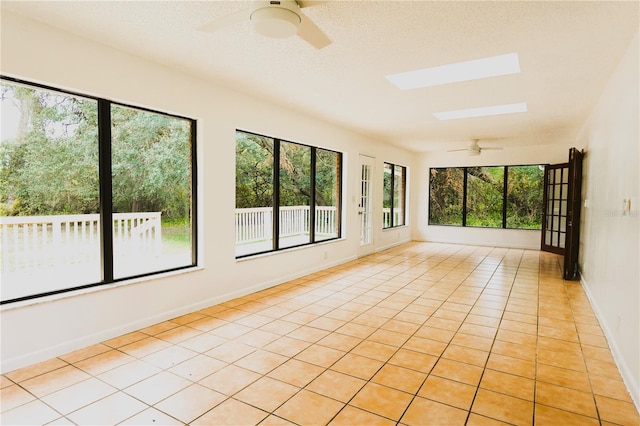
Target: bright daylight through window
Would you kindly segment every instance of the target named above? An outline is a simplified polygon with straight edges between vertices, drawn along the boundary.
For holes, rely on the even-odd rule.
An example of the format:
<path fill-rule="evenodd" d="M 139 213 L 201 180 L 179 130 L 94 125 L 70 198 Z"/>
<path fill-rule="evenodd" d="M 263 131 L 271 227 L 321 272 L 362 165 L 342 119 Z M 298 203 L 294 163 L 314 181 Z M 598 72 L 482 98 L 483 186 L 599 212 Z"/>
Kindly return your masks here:
<path fill-rule="evenodd" d="M 2 303 L 26 299 L 196 265 L 193 187 L 195 183 L 195 121 L 188 119 L 114 104 L 106 100 L 75 95 L 8 79 L 2 79 L 2 132 L 0 140 L 0 274 Z"/>
<path fill-rule="evenodd" d="M 538 165 L 520 166 L 474 167 L 448 168 L 430 168 L 429 225 L 444 225 L 520 229 L 541 229 L 543 205 L 543 191 L 544 169 Z"/>
<path fill-rule="evenodd" d="M 240 131 L 236 131 L 236 205 L 235 218 L 236 240 L 236 258 L 333 239 L 340 238 L 342 153 Z"/>
<path fill-rule="evenodd" d="M 389 163 L 384 163 L 383 176 L 384 176 L 383 187 L 383 229 L 405 225 L 406 186 L 406 167 L 396 165 Z"/>

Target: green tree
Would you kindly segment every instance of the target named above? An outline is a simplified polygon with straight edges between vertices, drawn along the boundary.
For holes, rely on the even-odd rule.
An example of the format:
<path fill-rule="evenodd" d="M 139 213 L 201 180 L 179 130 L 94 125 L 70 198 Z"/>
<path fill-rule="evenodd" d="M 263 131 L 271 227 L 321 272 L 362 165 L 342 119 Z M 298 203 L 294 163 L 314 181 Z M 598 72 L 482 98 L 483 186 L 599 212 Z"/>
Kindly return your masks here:
<path fill-rule="evenodd" d="M 273 139 L 237 131 L 236 144 L 236 208 L 268 207 L 273 206 Z"/>
<path fill-rule="evenodd" d="M 39 89 L 25 87 L 2 81 L 3 121 L 9 110 L 17 111 L 18 118 L 12 117 L 17 123 L 15 135 L 4 136 L 0 142 L 0 215 L 35 215 L 97 213 L 99 208 L 98 118 L 96 101 Z M 164 218 L 173 221 L 184 221 L 190 219 L 191 175 L 191 124 L 189 120 L 113 105 L 111 114 L 112 138 L 112 165 L 113 207 L 115 212 L 161 211 Z"/>
<path fill-rule="evenodd" d="M 3 138 L 0 144 L 0 201 L 3 205 L 1 214 L 20 215 L 36 215 L 96 212 L 98 206 L 97 163 L 97 110 L 95 102 L 45 91 L 2 83 L 3 110 L 11 103 L 20 115 L 16 133 L 13 138 Z"/>
<path fill-rule="evenodd" d="M 112 136 L 112 181 L 113 207 L 114 211 L 131 212 L 162 211 L 164 217 L 173 220 L 182 220 L 189 217 L 190 197 L 191 160 L 190 147 L 190 122 L 182 119 L 130 108 L 114 106 L 111 113 Z"/>
<path fill-rule="evenodd" d="M 452 225 L 462 226 L 463 189 L 464 183 L 463 176 L 464 168 L 432 168 L 430 171 L 430 204 L 429 206 L 430 212 L 429 224 Z"/>

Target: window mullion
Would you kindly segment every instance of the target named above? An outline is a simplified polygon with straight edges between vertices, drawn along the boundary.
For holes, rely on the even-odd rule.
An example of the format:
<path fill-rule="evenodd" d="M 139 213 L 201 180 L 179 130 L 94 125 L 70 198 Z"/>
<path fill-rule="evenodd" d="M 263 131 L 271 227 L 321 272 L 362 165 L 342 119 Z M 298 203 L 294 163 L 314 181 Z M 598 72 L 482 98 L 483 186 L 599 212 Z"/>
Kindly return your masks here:
<path fill-rule="evenodd" d="M 395 165 L 391 164 L 391 171 L 390 194 L 390 228 L 393 228 L 395 226 L 394 215 L 395 191 Z"/>
<path fill-rule="evenodd" d="M 99 192 L 100 214 L 101 264 L 102 282 L 113 282 L 113 225 L 112 190 L 112 166 L 111 143 L 111 104 L 108 100 L 98 99 L 98 130 L 99 152 Z"/>
<path fill-rule="evenodd" d="M 272 242 L 273 250 L 279 250 L 280 210 L 280 139 L 274 139 L 274 145 L 273 188 L 273 217 L 272 221 L 273 229 L 273 235 Z"/>
<path fill-rule="evenodd" d="M 311 147 L 310 164 L 310 207 L 309 222 L 310 242 L 314 243 L 316 239 L 315 231 L 316 201 L 316 156 L 317 150 L 315 147 Z"/>
<path fill-rule="evenodd" d="M 191 244 L 192 264 L 196 265 L 198 261 L 197 232 L 198 217 L 197 210 L 198 212 L 197 179 L 197 150 L 196 146 L 197 142 L 197 127 L 194 121 L 191 121 L 191 166 L 191 194 L 192 192 L 191 201 L 191 232 L 192 238 L 191 237 L 192 246 Z"/>
<path fill-rule="evenodd" d="M 464 227 L 466 226 L 467 208 L 467 184 L 468 178 L 467 173 L 467 169 L 465 166 L 463 169 L 463 196 L 462 217 L 462 226 Z"/>
<path fill-rule="evenodd" d="M 507 203 L 508 181 L 508 166 L 503 167 L 503 192 L 502 215 L 502 228 L 505 229 L 507 228 Z"/>

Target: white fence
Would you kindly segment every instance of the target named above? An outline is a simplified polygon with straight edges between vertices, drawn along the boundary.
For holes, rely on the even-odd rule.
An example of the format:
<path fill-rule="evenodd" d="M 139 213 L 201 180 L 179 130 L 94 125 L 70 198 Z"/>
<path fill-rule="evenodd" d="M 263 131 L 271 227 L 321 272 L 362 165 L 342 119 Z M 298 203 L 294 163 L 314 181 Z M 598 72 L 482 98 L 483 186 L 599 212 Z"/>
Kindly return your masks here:
<path fill-rule="evenodd" d="M 60 264 L 90 264 L 100 260 L 100 219 L 98 213 L 86 215 L 64 215 L 0 217 L 0 272 L 6 273 Z M 143 213 L 113 213 L 113 233 L 114 255 L 134 259 L 147 255 L 158 256 L 162 250 L 161 221 L 161 212 L 147 212 Z M 236 236 L 236 245 L 252 244 L 272 239 L 273 227 L 272 207 L 259 208 L 237 209 L 235 214 Z M 295 237 L 309 234 L 310 215 L 310 206 L 287 206 L 280 208 L 279 227 L 281 237 Z M 337 236 L 336 206 L 315 206 L 315 232 L 317 236 L 324 237 Z"/>
<path fill-rule="evenodd" d="M 236 244 L 242 244 L 273 239 L 273 207 L 267 207 L 256 208 L 236 209 L 235 216 Z M 280 208 L 279 229 L 281 237 L 286 237 L 307 234 L 309 233 L 310 213 L 310 206 L 284 206 Z M 315 206 L 315 235 L 336 235 L 337 231 L 336 212 L 336 206 Z"/>
<path fill-rule="evenodd" d="M 99 214 L 77 215 L 27 216 L 0 217 L 0 227 L 2 271 L 7 272 L 40 265 L 47 265 L 59 262 L 66 263 L 82 263 L 94 261 L 99 258 L 100 218 Z M 159 253 L 161 249 L 161 212 L 146 212 L 142 213 L 113 213 L 113 233 L 114 251 L 119 255 L 131 255 L 145 253 Z"/>
<path fill-rule="evenodd" d="M 387 228 L 391 226 L 391 208 L 383 208 L 383 228 Z M 393 223 L 397 225 L 400 220 L 402 216 L 402 211 L 396 208 L 395 207 L 393 216 L 394 220 Z"/>

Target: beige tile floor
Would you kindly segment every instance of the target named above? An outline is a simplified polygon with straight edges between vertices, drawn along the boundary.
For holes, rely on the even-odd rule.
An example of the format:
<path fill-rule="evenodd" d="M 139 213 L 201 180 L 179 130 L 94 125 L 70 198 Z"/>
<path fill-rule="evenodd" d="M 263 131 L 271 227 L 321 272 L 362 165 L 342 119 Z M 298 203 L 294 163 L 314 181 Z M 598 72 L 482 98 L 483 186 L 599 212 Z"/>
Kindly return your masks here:
<path fill-rule="evenodd" d="M 536 251 L 426 243 L 410 243 L 265 290 L 121 336 L 2 376 L 1 404 L 3 424 L 111 424 L 276 425 L 297 424 L 378 425 L 603 424 L 639 425 L 639 417 L 618 372 L 606 340 L 580 283 L 562 281 L 558 256 Z"/>

